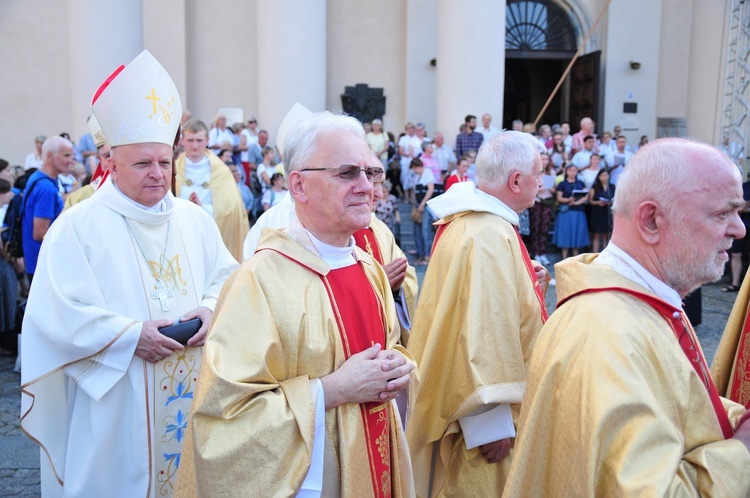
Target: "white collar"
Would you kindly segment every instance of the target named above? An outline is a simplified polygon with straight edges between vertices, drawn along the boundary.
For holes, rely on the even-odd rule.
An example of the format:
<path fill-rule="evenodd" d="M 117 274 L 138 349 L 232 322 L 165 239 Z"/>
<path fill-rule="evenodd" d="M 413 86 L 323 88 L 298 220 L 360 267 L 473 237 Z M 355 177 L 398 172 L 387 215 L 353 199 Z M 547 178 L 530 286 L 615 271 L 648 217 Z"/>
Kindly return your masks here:
<path fill-rule="evenodd" d="M 158 225 L 167 222 L 171 217 L 174 210 L 175 202 L 174 196 L 168 191 L 166 195 L 157 205 L 152 208 L 145 206 L 134 201 L 121 192 L 116 185 L 114 181 L 106 181 L 98 188 L 91 198 L 92 200 L 113 210 L 121 215 L 139 222 L 151 225 Z"/>
<path fill-rule="evenodd" d="M 682 300 L 678 292 L 670 287 L 647 270 L 627 253 L 610 241 L 606 248 L 599 255 L 595 261 L 598 263 L 608 265 L 619 274 L 649 289 L 666 302 L 678 309 L 682 309 Z"/>
<path fill-rule="evenodd" d="M 354 238 L 350 236 L 348 246 L 344 247 L 340 247 L 327 244 L 317 239 L 308 229 L 306 231 L 313 245 L 321 258 L 332 270 L 350 266 L 356 263 L 356 259 L 354 256 L 354 246 L 355 248 Z"/>
<path fill-rule="evenodd" d="M 111 182 L 114 187 L 115 191 L 121 196 L 135 206 L 145 211 L 153 213 L 164 213 L 166 210 L 166 203 L 164 199 L 155 205 L 150 207 L 141 204 L 132 199 L 124 194 L 119 188 L 115 182 Z"/>
<path fill-rule="evenodd" d="M 204 154 L 203 158 L 197 162 L 193 162 L 186 154 L 185 157 L 185 163 L 186 167 L 194 166 L 199 167 L 210 166 L 209 162 L 209 158 L 207 154 Z"/>
<path fill-rule="evenodd" d="M 439 219 L 458 213 L 467 211 L 486 212 L 497 215 L 514 225 L 519 226 L 519 215 L 499 199 L 478 189 L 473 182 L 462 182 L 453 185 L 447 192 L 427 202 L 430 209 Z"/>

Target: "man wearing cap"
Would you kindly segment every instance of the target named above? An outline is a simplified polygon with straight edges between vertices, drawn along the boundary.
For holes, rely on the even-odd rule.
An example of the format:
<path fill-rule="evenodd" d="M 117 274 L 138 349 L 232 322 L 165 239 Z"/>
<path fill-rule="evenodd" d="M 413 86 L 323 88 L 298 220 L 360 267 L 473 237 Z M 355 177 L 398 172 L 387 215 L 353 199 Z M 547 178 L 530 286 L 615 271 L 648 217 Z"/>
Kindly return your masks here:
<path fill-rule="evenodd" d="M 110 156 L 110 147 L 107 143 L 103 132 L 95 116 L 92 114 L 88 121 L 89 130 L 97 148 L 97 154 L 98 164 L 93 175 L 90 183 L 85 185 L 69 194 L 65 200 L 64 205 L 65 210 L 82 201 L 91 197 L 101 183 L 105 181 L 108 175 L 108 170 L 107 161 Z"/>
<path fill-rule="evenodd" d="M 230 170 L 212 151 L 206 148 L 208 141 L 208 129 L 202 121 L 193 119 L 187 122 L 182 130 L 182 141 L 186 151 L 175 160 L 175 196 L 188 200 L 204 208 L 215 220 L 225 244 L 237 261 L 242 261 L 242 245 L 249 228 L 249 223 L 242 199 Z"/>
<path fill-rule="evenodd" d="M 255 255 L 238 269 L 225 287 L 207 345 L 181 463 L 176 496 L 354 496 L 359 497 L 414 496 L 408 454 L 394 398 L 408 386 L 413 366 L 405 349 L 398 345 L 399 330 L 386 274 L 373 258 L 355 246 L 352 234 L 370 222 L 371 182 L 376 173 L 362 126 L 355 118 L 324 113 L 311 116 L 293 126 L 282 142 L 286 171 L 297 217 L 287 229 L 264 231 Z"/>
<path fill-rule="evenodd" d="M 95 94 L 91 106 L 112 149 L 108 163 L 111 176 L 88 200 L 63 213 L 47 234 L 23 325 L 22 430 L 41 446 L 41 483 L 43 496 L 170 496 L 174 484 L 204 341 L 222 284 L 237 264 L 224 246 L 214 221 L 200 208 L 169 193 L 172 167 L 172 147 L 177 135 L 181 112 L 181 100 L 169 75 L 147 51 L 111 75 Z M 196 332 L 184 345 L 160 333 L 163 327 L 200 317 Z"/>

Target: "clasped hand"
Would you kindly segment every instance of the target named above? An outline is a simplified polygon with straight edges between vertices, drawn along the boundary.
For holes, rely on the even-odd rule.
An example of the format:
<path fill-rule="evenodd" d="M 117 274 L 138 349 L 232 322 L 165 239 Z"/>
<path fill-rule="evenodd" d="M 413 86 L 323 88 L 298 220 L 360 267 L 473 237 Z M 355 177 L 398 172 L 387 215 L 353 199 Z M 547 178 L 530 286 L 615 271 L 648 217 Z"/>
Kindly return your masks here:
<path fill-rule="evenodd" d="M 381 350 L 380 344 L 376 344 L 371 347 L 350 357 L 334 372 L 320 379 L 323 385 L 327 410 L 344 403 L 386 402 L 395 398 L 401 390 L 407 387 L 410 381 L 410 374 L 414 367 L 401 352 L 393 350 Z"/>
<path fill-rule="evenodd" d="M 174 320 L 164 319 L 157 319 L 143 322 L 140 337 L 134 354 L 148 362 L 157 363 L 162 359 L 171 355 L 175 351 L 182 351 L 185 347 L 178 342 L 160 333 L 158 329 L 174 324 Z M 210 309 L 203 307 L 198 307 L 186 313 L 180 317 L 180 321 L 186 321 L 198 317 L 202 319 L 202 325 L 198 332 L 186 343 L 190 347 L 196 347 L 204 344 L 213 313 Z"/>

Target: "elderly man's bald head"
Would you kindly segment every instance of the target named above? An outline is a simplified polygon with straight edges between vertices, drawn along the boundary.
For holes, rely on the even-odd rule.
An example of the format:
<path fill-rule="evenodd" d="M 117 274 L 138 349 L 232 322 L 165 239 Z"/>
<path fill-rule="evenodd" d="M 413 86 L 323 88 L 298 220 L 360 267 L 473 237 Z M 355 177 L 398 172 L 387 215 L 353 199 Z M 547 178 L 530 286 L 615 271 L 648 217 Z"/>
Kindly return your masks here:
<path fill-rule="evenodd" d="M 724 153 L 712 146 L 702 143 L 680 138 L 666 138 L 654 141 L 639 149 L 629 162 L 618 182 L 613 208 L 613 212 L 620 216 L 631 216 L 639 204 L 646 201 L 654 201 L 666 210 L 672 211 L 677 209 L 687 191 L 696 185 L 698 176 L 711 175 L 718 169 L 737 169 Z"/>
<path fill-rule="evenodd" d="M 615 217 L 612 242 L 629 254 L 652 274 L 683 296 L 699 286 L 721 278 L 733 239 L 744 237 L 745 230 L 738 212 L 744 204 L 740 172 L 725 154 L 712 146 L 684 139 L 671 138 L 654 141 L 639 149 L 628 164 L 618 182 L 614 204 Z"/>

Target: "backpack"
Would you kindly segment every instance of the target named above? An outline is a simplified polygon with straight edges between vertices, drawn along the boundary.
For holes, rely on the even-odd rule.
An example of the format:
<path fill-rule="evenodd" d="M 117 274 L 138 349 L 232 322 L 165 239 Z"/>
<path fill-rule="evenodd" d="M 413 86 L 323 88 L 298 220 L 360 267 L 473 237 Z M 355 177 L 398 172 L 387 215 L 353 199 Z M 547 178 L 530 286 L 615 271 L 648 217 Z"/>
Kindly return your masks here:
<path fill-rule="evenodd" d="M 43 177 L 28 185 L 24 193 L 14 196 L 9 203 L 3 222 L 3 226 L 9 227 L 2 235 L 2 242 L 7 256 L 11 258 L 19 258 L 24 256 L 23 250 L 22 231 L 22 223 L 26 200 L 40 180 L 47 179 L 53 183 L 57 189 L 57 183 L 49 177 Z"/>
<path fill-rule="evenodd" d="M 6 226 L 8 229 L 2 233 L 2 240 L 3 246 L 8 257 L 15 258 L 23 257 L 22 234 L 23 194 L 19 194 L 12 198 L 8 206 L 3 222 L 3 226 Z"/>

